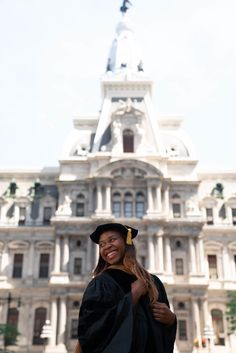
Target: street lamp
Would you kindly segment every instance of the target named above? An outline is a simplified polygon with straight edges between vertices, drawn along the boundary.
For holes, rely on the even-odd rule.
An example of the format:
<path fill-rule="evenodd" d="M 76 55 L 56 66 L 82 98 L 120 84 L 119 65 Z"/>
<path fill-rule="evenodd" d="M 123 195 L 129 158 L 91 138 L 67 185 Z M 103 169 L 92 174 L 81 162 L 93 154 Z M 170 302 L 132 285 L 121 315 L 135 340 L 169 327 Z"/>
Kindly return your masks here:
<path fill-rule="evenodd" d="M 43 325 L 40 337 L 41 338 L 43 339 L 43 347 L 44 345 L 43 352 L 47 351 L 46 350 L 46 347 L 47 339 L 51 337 L 52 337 L 53 334 L 51 325 L 50 320 L 46 320 L 44 325 Z"/>
<path fill-rule="evenodd" d="M 214 331 L 211 325 L 208 323 L 204 328 L 204 335 L 206 338 L 207 342 L 208 352 L 211 353 L 211 342 L 212 340 L 215 336 Z"/>

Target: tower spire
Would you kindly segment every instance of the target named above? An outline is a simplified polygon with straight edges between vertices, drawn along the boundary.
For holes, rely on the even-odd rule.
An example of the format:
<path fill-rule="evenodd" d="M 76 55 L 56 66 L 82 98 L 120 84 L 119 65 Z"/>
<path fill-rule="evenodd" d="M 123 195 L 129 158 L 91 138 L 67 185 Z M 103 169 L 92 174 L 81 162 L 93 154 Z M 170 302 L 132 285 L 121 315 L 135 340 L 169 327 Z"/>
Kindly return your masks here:
<path fill-rule="evenodd" d="M 120 10 L 124 16 L 125 12 L 126 13 L 129 8 L 130 7 L 126 5 L 131 5 L 132 7 L 132 3 L 128 0 L 123 0 L 123 3 L 121 7 L 120 6 Z"/>

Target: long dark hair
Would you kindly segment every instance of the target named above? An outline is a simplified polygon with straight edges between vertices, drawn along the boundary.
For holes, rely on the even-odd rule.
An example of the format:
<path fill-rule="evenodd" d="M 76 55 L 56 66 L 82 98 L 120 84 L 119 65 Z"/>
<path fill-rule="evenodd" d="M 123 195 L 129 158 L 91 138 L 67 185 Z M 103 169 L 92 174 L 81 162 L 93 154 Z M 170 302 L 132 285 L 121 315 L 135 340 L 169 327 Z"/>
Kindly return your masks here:
<path fill-rule="evenodd" d="M 136 278 L 141 280 L 145 282 L 147 286 L 148 290 L 148 295 L 151 303 L 153 303 L 157 301 L 158 297 L 158 291 L 155 285 L 153 277 L 150 274 L 145 268 L 138 263 L 136 256 L 136 249 L 134 245 L 127 245 L 126 243 L 125 254 L 123 260 L 123 262 L 124 270 L 136 276 Z M 98 263 L 97 264 L 93 272 L 93 275 L 96 276 L 100 274 L 109 267 L 109 264 L 99 255 Z"/>

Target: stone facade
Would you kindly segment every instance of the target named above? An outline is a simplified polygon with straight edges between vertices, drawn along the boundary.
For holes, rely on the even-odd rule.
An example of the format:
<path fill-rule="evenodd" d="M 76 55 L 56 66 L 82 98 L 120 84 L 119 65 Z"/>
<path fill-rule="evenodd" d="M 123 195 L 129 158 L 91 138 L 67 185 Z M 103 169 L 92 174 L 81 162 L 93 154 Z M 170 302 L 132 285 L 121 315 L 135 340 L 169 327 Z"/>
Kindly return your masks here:
<path fill-rule="evenodd" d="M 136 243 L 139 261 L 150 271 L 161 278 L 167 290 L 171 306 L 177 314 L 178 326 L 176 352 L 183 353 L 208 351 L 203 345 L 207 326 L 214 334 L 210 341 L 214 353 L 236 352 L 235 335 L 228 336 L 226 314 L 227 291 L 236 291 L 236 172 L 198 172 L 197 161 L 191 141 L 182 127 L 182 120 L 178 117 L 157 117 L 152 106 L 152 92 L 153 84 L 138 64 L 140 57 L 130 65 L 123 54 L 121 65 L 117 66 L 117 47 L 113 45 L 107 70 L 102 80 L 103 105 L 100 115 L 96 117 L 79 117 L 74 120 L 73 130 L 66 140 L 58 168 L 45 169 L 36 171 L 0 171 L 0 323 L 9 322 L 17 326 L 20 333 L 16 345 L 10 348 L 17 352 L 41 352 L 43 343 L 40 337 L 43 323 L 49 318 L 52 328 L 52 335 L 47 342 L 46 352 L 71 353 L 76 343 L 78 312 L 83 293 L 98 256 L 97 246 L 91 242 L 88 236 L 98 224 L 115 221 L 139 228 L 139 234 Z M 125 14 L 117 28 L 118 43 L 123 47 L 126 39 L 133 40 L 133 33 Z"/>

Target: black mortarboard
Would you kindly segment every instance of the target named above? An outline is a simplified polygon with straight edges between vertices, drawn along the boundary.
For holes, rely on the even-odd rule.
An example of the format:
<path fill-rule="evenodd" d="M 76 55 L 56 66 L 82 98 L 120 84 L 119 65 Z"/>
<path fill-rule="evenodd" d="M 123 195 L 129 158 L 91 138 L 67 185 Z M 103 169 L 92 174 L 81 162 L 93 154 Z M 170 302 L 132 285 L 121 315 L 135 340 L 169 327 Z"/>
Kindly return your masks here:
<path fill-rule="evenodd" d="M 126 237 L 126 242 L 128 245 L 132 245 L 132 239 L 136 237 L 138 233 L 138 230 L 126 225 L 123 225 L 119 223 L 110 223 L 106 224 L 103 224 L 98 226 L 94 232 L 90 235 L 91 240 L 96 243 L 98 244 L 99 242 L 100 235 L 104 232 L 111 230 L 119 231 L 120 233 L 125 235 Z"/>

